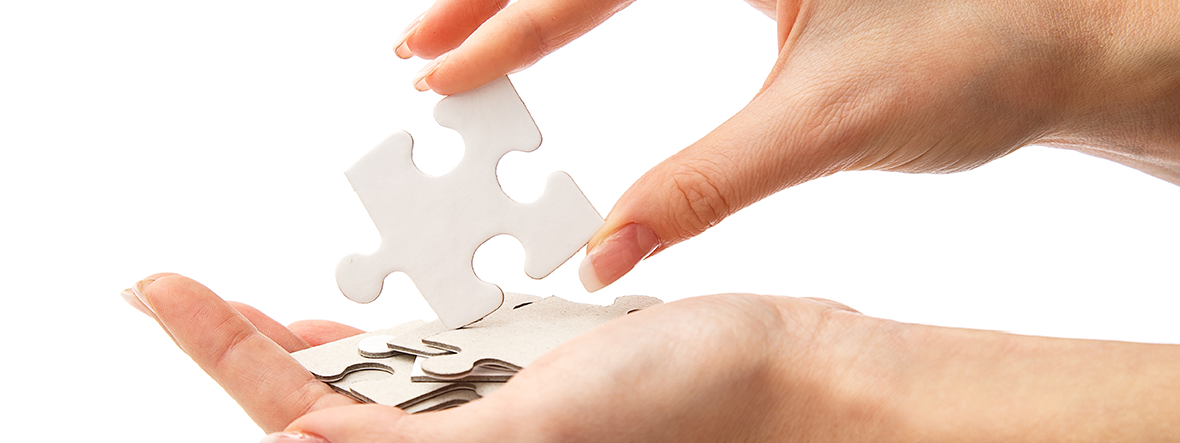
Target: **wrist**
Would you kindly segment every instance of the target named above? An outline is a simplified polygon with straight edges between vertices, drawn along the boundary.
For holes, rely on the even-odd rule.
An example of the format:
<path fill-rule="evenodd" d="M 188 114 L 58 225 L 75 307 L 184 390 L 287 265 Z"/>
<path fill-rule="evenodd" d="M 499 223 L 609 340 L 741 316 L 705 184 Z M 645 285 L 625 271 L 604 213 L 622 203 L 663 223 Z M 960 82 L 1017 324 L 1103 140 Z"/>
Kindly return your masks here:
<path fill-rule="evenodd" d="M 1038 143 L 1073 149 L 1119 162 L 1180 185 L 1180 90 L 1180 3 L 1149 0 L 1088 0 L 1079 2 L 1070 0 L 1051 0 L 1052 7 L 1073 10 L 1061 24 L 1060 40 L 1065 47 L 1076 48 L 1077 58 L 1067 62 L 1073 65 L 1074 81 L 1066 83 L 1072 92 L 1061 113 L 1060 125 L 1047 133 Z"/>
<path fill-rule="evenodd" d="M 779 304 L 784 326 L 787 330 L 779 335 L 785 339 L 776 351 L 780 357 L 777 363 L 779 377 L 772 389 L 781 396 L 776 414 L 785 424 L 779 428 L 797 434 L 800 428 L 819 436 L 816 440 L 833 442 L 878 441 L 899 441 L 906 422 L 895 400 L 898 396 L 899 377 L 906 373 L 905 342 L 904 338 L 911 325 L 869 317 L 848 310 L 832 309 L 827 301 L 816 302 L 782 298 Z"/>

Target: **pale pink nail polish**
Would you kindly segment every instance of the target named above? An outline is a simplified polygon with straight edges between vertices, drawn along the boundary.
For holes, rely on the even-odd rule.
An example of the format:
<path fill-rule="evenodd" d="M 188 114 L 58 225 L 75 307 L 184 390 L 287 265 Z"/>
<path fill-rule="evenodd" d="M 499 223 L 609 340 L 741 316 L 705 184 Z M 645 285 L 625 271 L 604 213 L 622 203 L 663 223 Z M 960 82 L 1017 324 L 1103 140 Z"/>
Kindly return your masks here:
<path fill-rule="evenodd" d="M 400 58 L 407 59 L 413 56 L 413 52 L 408 48 L 407 41 L 417 29 L 421 22 L 421 21 L 425 14 L 425 12 L 415 18 L 405 29 L 400 35 L 394 46 L 395 48 L 395 54 Z"/>
<path fill-rule="evenodd" d="M 184 348 L 156 313 L 144 295 L 147 287 L 153 283 L 156 279 L 145 279 L 135 283 L 132 288 L 122 291 L 120 294 L 127 303 L 154 319 L 176 344 L 184 351 Z"/>
<path fill-rule="evenodd" d="M 309 434 L 294 432 L 277 432 L 269 434 L 260 441 L 260 443 L 331 443 L 321 437 Z"/>
<path fill-rule="evenodd" d="M 417 80 L 414 84 L 415 90 L 420 91 L 427 91 L 431 89 L 429 85 L 426 82 L 424 78 L 422 78 Z"/>
<path fill-rule="evenodd" d="M 125 302 L 137 310 L 150 317 L 154 317 L 154 315 L 149 308 L 139 301 L 139 300 L 132 289 L 125 289 L 120 294 Z"/>
<path fill-rule="evenodd" d="M 436 71 L 442 62 L 446 59 L 449 54 L 444 54 L 433 60 L 421 69 L 415 76 L 412 83 L 417 91 L 426 91 L 431 89 L 427 82 L 427 78 Z"/>
<path fill-rule="evenodd" d="M 156 280 L 152 279 L 145 279 L 137 282 L 131 288 L 124 290 L 121 294 L 125 300 L 135 308 L 140 310 L 151 317 L 156 319 L 156 315 L 148 302 L 144 294 L 148 286 Z"/>
<path fill-rule="evenodd" d="M 403 42 L 396 47 L 394 51 L 396 56 L 402 59 L 408 59 L 413 56 L 412 52 L 409 48 L 407 43 Z"/>
<path fill-rule="evenodd" d="M 614 282 L 630 271 L 640 261 L 647 257 L 659 247 L 660 241 L 653 231 L 645 226 L 636 223 L 632 223 L 624 226 L 598 244 L 583 260 L 579 267 L 579 277 L 587 291 L 594 292 Z"/>

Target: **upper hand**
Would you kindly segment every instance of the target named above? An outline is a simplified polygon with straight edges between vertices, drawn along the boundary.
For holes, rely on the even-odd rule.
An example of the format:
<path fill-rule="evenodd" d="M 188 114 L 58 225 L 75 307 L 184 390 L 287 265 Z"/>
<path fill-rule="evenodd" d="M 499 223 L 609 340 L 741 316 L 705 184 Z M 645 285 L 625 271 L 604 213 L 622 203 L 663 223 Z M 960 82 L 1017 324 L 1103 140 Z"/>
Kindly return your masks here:
<path fill-rule="evenodd" d="M 1180 67 L 1160 62 L 1163 48 L 1177 55 L 1179 38 L 1159 30 L 1180 29 L 1178 4 L 1152 6 L 1047 0 L 1016 3 L 993 0 L 747 0 L 778 22 L 779 57 L 761 89 L 745 109 L 697 142 L 651 169 L 618 200 L 603 226 L 590 241 L 581 274 L 587 289 L 595 290 L 618 279 L 645 257 L 698 234 L 735 212 L 786 187 L 845 170 L 871 170 L 942 173 L 972 169 L 1031 143 L 1068 147 L 1116 160 L 1180 184 L 1180 87 L 1175 74 Z M 531 64 L 597 25 L 631 1 L 621 0 L 439 0 L 409 31 L 397 54 L 434 58 L 417 84 L 444 94 L 460 92 Z"/>

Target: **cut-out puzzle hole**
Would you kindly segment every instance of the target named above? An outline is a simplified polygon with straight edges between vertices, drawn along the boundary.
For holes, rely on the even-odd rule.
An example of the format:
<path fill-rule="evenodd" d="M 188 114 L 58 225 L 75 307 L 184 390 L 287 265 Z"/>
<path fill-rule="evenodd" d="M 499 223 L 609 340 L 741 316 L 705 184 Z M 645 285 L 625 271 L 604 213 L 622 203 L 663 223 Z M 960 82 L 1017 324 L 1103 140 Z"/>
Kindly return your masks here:
<path fill-rule="evenodd" d="M 413 131 L 409 131 L 414 142 L 414 146 L 411 153 L 413 162 L 418 169 L 429 176 L 443 176 L 456 167 L 464 156 L 465 146 L 461 136 L 453 130 L 441 127 L 432 128 L 417 128 Z"/>

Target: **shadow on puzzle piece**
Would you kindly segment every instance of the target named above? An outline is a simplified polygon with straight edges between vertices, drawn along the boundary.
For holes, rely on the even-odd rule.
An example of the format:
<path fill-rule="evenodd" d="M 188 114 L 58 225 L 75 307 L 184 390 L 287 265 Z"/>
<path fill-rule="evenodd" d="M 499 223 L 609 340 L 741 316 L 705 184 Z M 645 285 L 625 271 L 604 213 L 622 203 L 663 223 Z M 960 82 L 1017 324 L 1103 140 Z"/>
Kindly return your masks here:
<path fill-rule="evenodd" d="M 443 98 L 435 108 L 435 119 L 440 125 L 456 130 L 463 138 L 466 151 L 458 165 L 444 176 L 432 177 L 420 172 L 412 161 L 413 139 L 405 132 L 396 133 L 371 150 L 344 173 L 383 237 L 379 248 L 371 255 L 354 254 L 344 258 L 336 268 L 336 280 L 341 290 L 349 299 L 366 304 L 379 296 L 386 275 L 398 271 L 406 273 L 448 330 L 466 325 L 487 316 L 501 305 L 504 296 L 498 287 L 478 279 L 472 268 L 473 253 L 489 238 L 503 234 L 513 235 L 525 249 L 525 271 L 531 278 L 543 278 L 573 256 L 604 222 L 567 173 L 557 172 L 549 175 L 544 193 L 537 201 L 527 204 L 516 202 L 503 193 L 496 176 L 496 166 L 502 156 L 512 151 L 534 151 L 541 143 L 541 134 L 507 77 L 502 77 L 477 89 Z"/>

